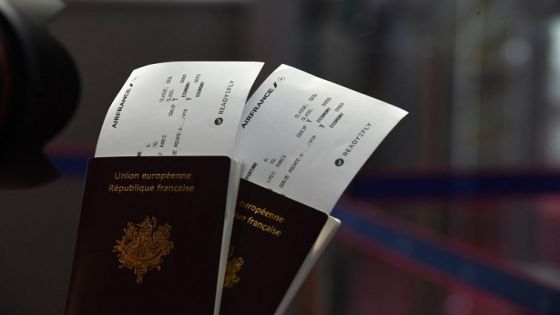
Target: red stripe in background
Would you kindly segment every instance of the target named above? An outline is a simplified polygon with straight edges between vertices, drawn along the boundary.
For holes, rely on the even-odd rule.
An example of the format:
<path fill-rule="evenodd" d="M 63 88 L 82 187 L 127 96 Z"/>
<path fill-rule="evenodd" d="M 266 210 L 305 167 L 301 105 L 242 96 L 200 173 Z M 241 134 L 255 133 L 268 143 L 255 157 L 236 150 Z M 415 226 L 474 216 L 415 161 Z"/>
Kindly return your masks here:
<path fill-rule="evenodd" d="M 514 304 L 509 301 L 480 290 L 437 271 L 437 270 L 415 262 L 391 251 L 357 234 L 343 229 L 337 234 L 336 241 L 343 245 L 358 251 L 374 258 L 388 265 L 440 285 L 446 289 L 449 294 L 460 291 L 472 296 L 473 298 L 486 301 L 490 304 L 507 304 L 507 309 L 516 313 L 527 314 L 538 314 L 533 311 L 521 305 Z M 470 312 L 467 314 L 474 314 Z"/>
<path fill-rule="evenodd" d="M 50 156 L 56 159 L 62 157 L 66 158 L 70 157 L 78 159 L 87 159 L 94 156 L 96 144 L 95 142 L 85 141 L 55 141 L 48 144 L 45 148 L 45 153 Z"/>
<path fill-rule="evenodd" d="M 360 202 L 346 198 L 335 211 L 343 220 L 342 229 L 337 238 L 342 243 L 376 258 L 388 264 L 440 284 L 456 293 L 458 288 L 464 291 L 469 291 L 488 302 L 487 307 L 511 310 L 516 309 L 524 313 L 538 309 L 553 311 L 558 308 L 557 302 L 549 308 L 539 304 L 540 299 L 532 293 L 530 298 L 519 304 L 508 289 L 503 290 L 483 283 L 487 280 L 477 280 L 473 283 L 467 282 L 458 274 L 448 272 L 456 269 L 458 263 L 467 268 L 474 268 L 485 274 L 490 270 L 496 270 L 496 276 L 491 275 L 492 281 L 503 278 L 511 279 L 511 284 L 520 285 L 519 292 L 525 292 L 528 288 L 532 287 L 540 292 L 542 288 L 547 300 L 559 292 L 559 288 L 543 282 L 521 269 L 517 268 L 504 260 L 479 251 L 466 244 L 442 237 L 432 231 L 428 231 L 383 213 L 370 204 Z M 425 253 L 431 256 L 439 252 L 456 257 L 459 261 L 450 261 L 455 267 L 445 268 L 439 271 L 437 265 L 431 266 L 431 259 L 426 260 L 416 257 L 425 246 L 434 248 Z M 397 248 L 393 249 L 392 245 L 397 245 L 395 237 L 403 241 L 412 240 L 410 255 Z M 472 314 L 483 314 L 489 310 L 481 306 Z M 362 230 L 370 224 L 373 234 L 366 233 L 362 235 Z M 366 221 L 361 228 L 356 227 L 357 219 Z M 386 235 L 383 229 L 392 230 L 395 236 Z M 344 220 L 345 216 L 349 221 L 345 228 Z M 482 300 L 477 298 L 479 303 L 484 304 Z M 354 214 L 349 216 L 343 213 Z M 446 260 L 445 255 L 441 258 Z"/>
<path fill-rule="evenodd" d="M 501 258 L 497 255 L 490 252 L 481 250 L 469 244 L 451 238 L 445 237 L 425 227 L 409 223 L 403 220 L 385 213 L 371 203 L 345 197 L 340 201 L 340 206 L 349 212 L 355 213 L 368 220 L 374 221 L 406 235 L 410 238 L 422 241 L 430 244 L 434 247 L 445 248 L 446 251 L 460 256 L 467 257 L 513 275 L 528 282 L 538 283 L 539 286 L 546 287 L 552 290 L 560 290 L 560 283 L 557 287 L 544 282 L 521 269 L 514 267 L 506 260 Z M 341 227 L 344 228 L 344 223 Z"/>

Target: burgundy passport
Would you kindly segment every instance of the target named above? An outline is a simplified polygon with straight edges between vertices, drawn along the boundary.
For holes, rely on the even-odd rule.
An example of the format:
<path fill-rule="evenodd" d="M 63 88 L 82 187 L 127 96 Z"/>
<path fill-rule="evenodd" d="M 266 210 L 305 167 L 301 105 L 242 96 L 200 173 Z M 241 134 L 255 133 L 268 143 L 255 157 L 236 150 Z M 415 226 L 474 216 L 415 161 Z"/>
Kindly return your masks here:
<path fill-rule="evenodd" d="M 70 314 L 215 314 L 218 307 L 227 250 L 228 245 L 223 243 L 224 230 L 233 213 L 227 214 L 226 207 L 231 161 L 228 157 L 189 156 L 185 157 L 116 157 L 92 159 L 89 164 L 66 311 Z"/>
<path fill-rule="evenodd" d="M 275 313 L 283 298 L 326 223 L 328 215 L 324 213 L 257 185 L 242 179 L 240 184 L 222 299 L 221 315 L 271 315 Z"/>

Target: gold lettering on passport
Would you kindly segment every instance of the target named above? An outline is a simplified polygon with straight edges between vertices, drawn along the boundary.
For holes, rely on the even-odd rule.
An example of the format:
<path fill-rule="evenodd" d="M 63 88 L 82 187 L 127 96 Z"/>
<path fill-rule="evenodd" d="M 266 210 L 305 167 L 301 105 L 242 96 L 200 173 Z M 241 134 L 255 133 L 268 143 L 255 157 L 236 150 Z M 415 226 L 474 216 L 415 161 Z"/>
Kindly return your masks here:
<path fill-rule="evenodd" d="M 265 207 L 260 207 L 252 203 L 241 200 L 238 202 L 238 206 L 236 210 L 234 218 L 239 221 L 241 221 L 260 231 L 273 235 L 273 236 L 280 237 L 283 233 L 280 227 L 275 224 L 283 225 L 287 220 L 282 216 L 270 210 Z M 247 212 L 244 210 L 248 210 L 252 215 L 246 215 L 239 212 L 242 211 Z M 268 223 L 261 221 L 261 218 L 265 218 L 269 220 Z"/>
<path fill-rule="evenodd" d="M 124 233 L 121 239 L 116 241 L 116 243 L 113 247 L 113 252 L 117 253 L 119 264 L 119 268 L 127 268 L 133 270 L 138 284 L 142 282 L 144 275 L 151 270 L 161 270 L 161 266 L 163 261 L 163 257 L 169 254 L 174 247 L 174 243 L 169 240 L 171 233 L 171 226 L 168 224 L 157 226 L 157 222 L 156 218 L 147 216 L 142 222 L 136 224 L 129 222 L 123 230 Z"/>
<path fill-rule="evenodd" d="M 241 257 L 234 257 L 234 251 L 233 246 L 230 250 L 228 260 L 226 267 L 226 272 L 224 282 L 224 288 L 232 288 L 239 283 L 241 279 L 238 275 L 242 268 L 245 263 L 244 259 Z"/>

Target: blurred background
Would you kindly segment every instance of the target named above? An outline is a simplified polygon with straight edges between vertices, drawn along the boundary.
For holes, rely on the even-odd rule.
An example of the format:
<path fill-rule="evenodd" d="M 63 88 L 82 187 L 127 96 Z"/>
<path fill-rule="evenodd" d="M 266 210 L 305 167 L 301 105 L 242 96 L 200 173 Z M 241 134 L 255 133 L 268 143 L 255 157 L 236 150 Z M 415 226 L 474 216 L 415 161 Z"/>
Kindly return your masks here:
<path fill-rule="evenodd" d="M 80 100 L 69 124 L 45 147 L 45 155 L 61 172 L 59 179 L 29 189 L 0 188 L 0 314 L 59 314 L 63 313 L 79 216 L 86 161 L 92 155 L 105 112 L 132 69 L 150 63 L 175 60 L 251 60 L 267 62 L 258 83 L 278 65 L 285 63 L 405 109 L 410 112 L 381 145 L 350 186 L 333 213 L 343 221 L 342 228 L 304 284 L 290 308 L 290 315 L 440 314 L 453 315 L 504 314 L 560 314 L 560 66 L 560 3 L 556 0 L 454 0 L 450 1 L 394 0 L 290 0 L 277 1 L 233 0 L 120 1 L 106 0 L 66 0 L 66 7 L 47 24 L 50 34 L 66 48 L 76 64 L 81 84 Z M 9 152 L 10 146 L 0 147 L 1 152 Z"/>

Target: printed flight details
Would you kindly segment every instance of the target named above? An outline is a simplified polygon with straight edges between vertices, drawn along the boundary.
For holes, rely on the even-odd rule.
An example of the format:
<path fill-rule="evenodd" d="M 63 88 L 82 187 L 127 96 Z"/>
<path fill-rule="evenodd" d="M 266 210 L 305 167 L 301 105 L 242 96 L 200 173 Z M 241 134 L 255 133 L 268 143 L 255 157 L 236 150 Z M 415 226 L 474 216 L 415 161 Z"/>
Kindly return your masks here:
<path fill-rule="evenodd" d="M 384 138 L 407 113 L 399 108 L 288 66 L 282 65 L 270 75 L 251 97 L 247 103 L 243 112 L 233 157 L 243 162 L 242 178 L 319 210 L 329 213 L 351 180 Z"/>
<path fill-rule="evenodd" d="M 258 62 L 168 62 L 146 66 L 134 70 L 108 110 L 99 138 L 96 150 L 96 157 L 109 156 L 146 156 L 203 155 L 228 155 L 232 153 L 240 117 L 250 89 L 264 63 Z"/>

